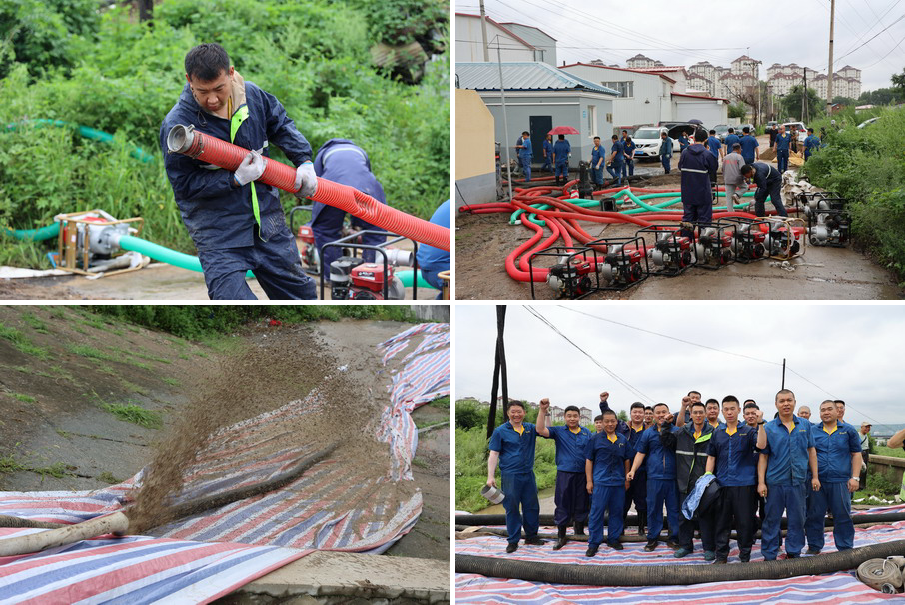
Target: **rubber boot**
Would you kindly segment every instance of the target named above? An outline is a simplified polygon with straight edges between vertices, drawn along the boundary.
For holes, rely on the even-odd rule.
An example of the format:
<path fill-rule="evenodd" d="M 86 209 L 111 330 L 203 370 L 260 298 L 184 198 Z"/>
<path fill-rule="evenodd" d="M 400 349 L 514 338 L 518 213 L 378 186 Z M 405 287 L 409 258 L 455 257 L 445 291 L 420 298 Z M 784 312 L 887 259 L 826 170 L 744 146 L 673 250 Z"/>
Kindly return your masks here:
<path fill-rule="evenodd" d="M 559 525 L 558 528 L 558 539 L 556 543 L 553 547 L 553 550 L 558 550 L 564 547 L 567 541 L 566 537 L 567 525 Z"/>
<path fill-rule="evenodd" d="M 642 536 L 646 534 L 647 516 L 647 511 L 637 512 L 638 516 L 638 535 Z"/>
<path fill-rule="evenodd" d="M 585 535 L 584 528 L 585 530 L 585 523 L 576 521 L 574 524 L 574 531 L 575 535 Z"/>

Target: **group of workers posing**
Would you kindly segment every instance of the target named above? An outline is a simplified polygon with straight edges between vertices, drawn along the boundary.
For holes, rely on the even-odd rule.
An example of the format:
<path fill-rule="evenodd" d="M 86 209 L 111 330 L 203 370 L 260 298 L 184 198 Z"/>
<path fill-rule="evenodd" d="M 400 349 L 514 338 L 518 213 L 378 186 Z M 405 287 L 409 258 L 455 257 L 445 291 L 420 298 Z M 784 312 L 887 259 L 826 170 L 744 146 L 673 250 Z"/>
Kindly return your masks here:
<path fill-rule="evenodd" d="M 608 392 L 600 393 L 600 415 L 594 419 L 596 434 L 580 425 L 580 411 L 575 405 L 565 408 L 563 426 L 547 426 L 549 400 L 541 399 L 536 426 L 526 422 L 523 403 L 511 400 L 506 412 L 509 421 L 494 429 L 489 445 L 487 485 L 496 486 L 496 467 L 499 462 L 506 515 L 507 554 L 516 550 L 524 528 L 526 544 L 543 545 L 539 536 L 539 506 L 534 471 L 535 437 L 553 439 L 556 448 L 555 523 L 559 536 L 552 550 L 560 550 L 566 543 L 570 524 L 578 536 L 588 529 L 587 557 L 594 556 L 602 543 L 620 551 L 625 519 L 632 502 L 638 515 L 638 534 L 647 536 L 646 552 L 656 550 L 663 526 L 664 506 L 668 525 L 667 545 L 678 559 L 692 553 L 694 528 L 700 532 L 705 561 L 728 563 L 730 531 L 736 531 L 740 562 L 749 562 L 757 528 L 761 529 L 761 551 L 765 560 L 775 560 L 780 552 L 783 512 L 787 515 L 786 558 L 799 557 L 807 541 L 807 554 L 818 554 L 824 546 L 824 518 L 831 512 L 835 545 L 838 551 L 853 548 L 854 526 L 851 517 L 851 494 L 858 489 L 867 434 L 842 421 L 846 405 L 841 401 L 825 400 L 819 407 L 820 421 L 812 424 L 804 406 L 795 415 L 795 394 L 784 388 L 775 395 L 776 418 L 767 422 L 755 401 L 740 402 L 732 395 L 702 402 L 700 393 L 692 391 L 682 399 L 680 410 L 673 415 L 665 402 L 650 407 L 638 402 L 631 404 L 628 422 L 622 421 L 608 405 Z M 604 541 L 604 522 L 609 528 Z"/>

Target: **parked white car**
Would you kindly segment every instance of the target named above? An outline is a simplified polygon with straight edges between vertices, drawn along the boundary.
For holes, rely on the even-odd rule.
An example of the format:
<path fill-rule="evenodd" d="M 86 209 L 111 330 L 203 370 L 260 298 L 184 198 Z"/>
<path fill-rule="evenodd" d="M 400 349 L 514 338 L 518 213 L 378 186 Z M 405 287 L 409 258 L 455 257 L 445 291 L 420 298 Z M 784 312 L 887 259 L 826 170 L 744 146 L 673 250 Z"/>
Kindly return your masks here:
<path fill-rule="evenodd" d="M 648 126 L 638 128 L 632 139 L 636 146 L 635 155 L 635 159 L 657 159 L 659 156 L 659 150 L 662 142 L 661 137 L 661 132 L 667 132 L 667 128 Z M 679 144 L 676 139 L 672 139 L 674 152 L 678 152 L 679 148 Z"/>
<path fill-rule="evenodd" d="M 791 133 L 793 127 L 798 128 L 798 141 L 803 144 L 808 135 L 807 129 L 803 122 L 788 122 L 781 125 L 785 127 L 786 132 Z"/>

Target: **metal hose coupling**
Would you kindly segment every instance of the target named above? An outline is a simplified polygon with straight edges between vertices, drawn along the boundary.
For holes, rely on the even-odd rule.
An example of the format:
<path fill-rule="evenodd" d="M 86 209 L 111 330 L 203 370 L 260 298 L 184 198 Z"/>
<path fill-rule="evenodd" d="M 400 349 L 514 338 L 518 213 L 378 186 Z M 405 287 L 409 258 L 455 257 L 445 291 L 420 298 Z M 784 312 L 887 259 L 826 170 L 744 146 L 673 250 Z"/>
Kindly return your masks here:
<path fill-rule="evenodd" d="M 193 159 L 197 159 L 203 151 L 204 147 L 203 137 L 196 137 L 194 133 L 194 125 L 187 126 L 179 124 L 171 128 L 167 136 L 167 141 L 168 153 L 179 153 L 187 155 Z"/>

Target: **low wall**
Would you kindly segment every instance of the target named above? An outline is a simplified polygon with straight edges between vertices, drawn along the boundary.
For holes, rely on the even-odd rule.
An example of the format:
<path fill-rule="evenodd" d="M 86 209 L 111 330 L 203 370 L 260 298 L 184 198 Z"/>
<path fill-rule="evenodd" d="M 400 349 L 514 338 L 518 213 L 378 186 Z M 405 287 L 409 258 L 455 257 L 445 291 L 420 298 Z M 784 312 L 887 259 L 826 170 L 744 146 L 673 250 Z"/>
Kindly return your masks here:
<path fill-rule="evenodd" d="M 869 465 L 874 472 L 887 473 L 891 469 L 896 481 L 901 485 L 905 468 L 905 458 L 877 455 L 871 455 Z"/>

